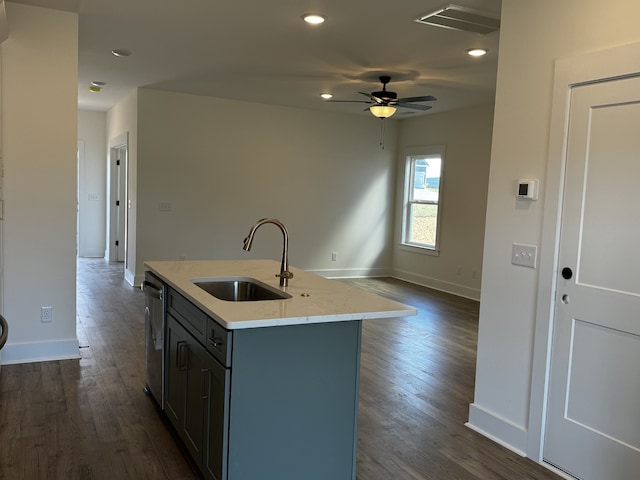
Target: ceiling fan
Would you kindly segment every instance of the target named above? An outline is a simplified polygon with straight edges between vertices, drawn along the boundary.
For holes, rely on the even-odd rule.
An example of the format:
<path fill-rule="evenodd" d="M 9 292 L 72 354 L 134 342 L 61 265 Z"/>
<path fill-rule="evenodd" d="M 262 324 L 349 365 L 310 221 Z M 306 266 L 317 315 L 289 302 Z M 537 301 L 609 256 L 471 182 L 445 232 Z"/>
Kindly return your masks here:
<path fill-rule="evenodd" d="M 357 92 L 369 98 L 369 100 L 325 100 L 328 102 L 342 102 L 363 103 L 372 104 L 364 110 L 370 111 L 374 116 L 381 118 L 387 118 L 394 114 L 397 107 L 406 108 L 425 111 L 433 108 L 428 105 L 424 105 L 414 102 L 424 102 L 438 100 L 432 96 L 425 96 L 398 98 L 396 92 L 386 91 L 386 85 L 391 81 L 391 76 L 380 76 L 379 78 L 382 85 L 382 90 L 369 93 L 361 92 Z"/>

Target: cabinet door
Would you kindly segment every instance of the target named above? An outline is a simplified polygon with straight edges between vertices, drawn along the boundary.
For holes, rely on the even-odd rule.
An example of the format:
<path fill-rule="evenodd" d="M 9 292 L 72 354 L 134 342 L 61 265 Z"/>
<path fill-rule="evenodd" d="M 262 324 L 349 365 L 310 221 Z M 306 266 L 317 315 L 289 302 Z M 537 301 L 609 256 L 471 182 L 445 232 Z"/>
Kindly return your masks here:
<path fill-rule="evenodd" d="M 203 447 L 205 427 L 204 423 L 205 415 L 205 402 L 207 395 L 208 376 L 206 366 L 206 358 L 207 354 L 203 346 L 187 333 L 186 357 L 187 365 L 184 379 L 185 401 L 181 435 L 185 444 L 198 466 L 202 467 L 203 455 Z"/>
<path fill-rule="evenodd" d="M 206 478 L 214 480 L 222 480 L 227 478 L 228 419 L 230 370 L 222 366 L 211 354 L 207 353 L 207 367 L 209 380 L 207 394 L 207 403 L 204 459 L 202 469 Z"/>
<path fill-rule="evenodd" d="M 186 341 L 186 330 L 168 313 L 167 318 L 165 345 L 165 412 L 176 430 L 180 431 L 185 401 L 185 389 L 184 385 L 185 369 L 184 365 L 186 361 L 184 357 Z"/>
<path fill-rule="evenodd" d="M 172 315 L 168 313 L 167 318 L 166 345 L 165 383 L 165 410 L 171 422 L 197 465 L 201 467 L 203 458 L 204 422 L 206 391 L 208 383 L 206 364 L 206 350 L 193 337 Z"/>

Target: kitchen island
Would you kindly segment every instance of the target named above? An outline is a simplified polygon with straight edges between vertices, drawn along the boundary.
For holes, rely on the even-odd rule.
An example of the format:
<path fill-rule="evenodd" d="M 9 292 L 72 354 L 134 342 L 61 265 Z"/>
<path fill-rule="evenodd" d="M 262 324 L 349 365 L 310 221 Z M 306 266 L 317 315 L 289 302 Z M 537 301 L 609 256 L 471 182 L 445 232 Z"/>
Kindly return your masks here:
<path fill-rule="evenodd" d="M 312 479 L 355 480 L 358 394 L 361 324 L 363 320 L 415 315 L 415 309 L 344 284 L 291 267 L 293 276 L 287 287 L 279 287 L 277 277 L 279 263 L 268 260 L 148 262 L 144 266 L 167 286 L 165 305 L 166 323 L 164 342 L 164 394 L 163 409 L 204 477 L 219 480 Z M 252 279 L 288 296 L 284 299 L 256 301 L 228 301 L 217 298 L 195 284 L 201 280 Z"/>

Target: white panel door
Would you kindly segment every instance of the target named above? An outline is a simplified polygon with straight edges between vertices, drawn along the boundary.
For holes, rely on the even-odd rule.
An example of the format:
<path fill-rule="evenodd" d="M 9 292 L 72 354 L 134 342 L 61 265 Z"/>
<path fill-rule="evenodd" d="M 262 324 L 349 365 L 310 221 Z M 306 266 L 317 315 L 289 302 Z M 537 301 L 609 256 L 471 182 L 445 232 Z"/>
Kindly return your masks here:
<path fill-rule="evenodd" d="M 583 480 L 628 480 L 640 476 L 640 78 L 633 77 L 573 87 L 571 95 L 558 273 L 544 450 L 544 460 Z"/>
<path fill-rule="evenodd" d="M 117 261 L 121 262 L 125 261 L 126 253 L 126 245 L 127 197 L 126 191 L 127 187 L 126 173 L 127 165 L 127 147 L 123 146 L 116 149 L 117 191 L 116 205 L 117 217 L 117 232 L 116 236 L 117 246 Z"/>

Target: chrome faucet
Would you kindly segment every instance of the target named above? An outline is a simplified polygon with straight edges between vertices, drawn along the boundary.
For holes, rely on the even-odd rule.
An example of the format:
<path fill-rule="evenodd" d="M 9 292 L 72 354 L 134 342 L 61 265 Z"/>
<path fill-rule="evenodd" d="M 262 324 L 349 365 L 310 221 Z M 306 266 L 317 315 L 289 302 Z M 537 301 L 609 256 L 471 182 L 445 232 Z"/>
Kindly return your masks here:
<path fill-rule="evenodd" d="M 288 233 L 286 227 L 279 220 L 271 218 L 264 218 L 257 221 L 251 228 L 246 238 L 244 239 L 243 250 L 250 251 L 254 235 L 257 229 L 262 225 L 267 223 L 271 223 L 279 227 L 283 234 L 283 249 L 280 274 L 274 275 L 281 278 L 279 284 L 282 287 L 287 287 L 289 279 L 293 278 L 293 273 L 288 270 Z"/>

